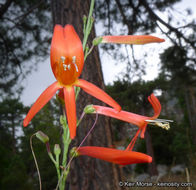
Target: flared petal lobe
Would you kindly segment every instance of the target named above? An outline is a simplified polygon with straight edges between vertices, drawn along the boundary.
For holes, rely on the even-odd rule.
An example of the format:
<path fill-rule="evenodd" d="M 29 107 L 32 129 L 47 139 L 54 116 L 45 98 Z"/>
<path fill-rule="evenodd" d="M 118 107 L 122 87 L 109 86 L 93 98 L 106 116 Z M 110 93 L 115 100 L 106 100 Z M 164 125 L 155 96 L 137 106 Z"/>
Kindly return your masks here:
<path fill-rule="evenodd" d="M 160 114 L 161 110 L 161 105 L 159 101 L 154 95 L 155 94 L 150 94 L 152 95 L 148 97 L 148 99 L 152 106 L 154 110 L 154 115 L 151 117 L 144 116 L 136 114 L 130 112 L 124 111 L 117 112 L 117 111 L 111 108 L 102 106 L 94 105 L 93 106 L 93 107 L 99 115 L 100 114 L 105 115 L 111 117 L 127 122 L 132 123 L 130 124 L 137 125 L 140 129 L 141 127 L 141 136 L 143 139 L 146 127 L 146 125 L 149 123 L 145 120 L 153 120 L 157 118 Z"/>
<path fill-rule="evenodd" d="M 114 100 L 106 93 L 102 90 L 96 86 L 91 83 L 88 82 L 82 79 L 78 79 L 78 81 L 73 85 L 81 87 L 85 92 L 91 95 L 107 104 L 114 108 L 115 110 L 120 111 L 121 109 L 120 105 Z"/>
<path fill-rule="evenodd" d="M 76 125 L 77 121 L 76 116 L 76 109 L 75 96 L 74 87 L 69 87 L 65 88 L 64 86 L 64 97 L 66 112 L 68 123 L 70 134 L 71 139 L 73 139 L 76 135 Z"/>
<path fill-rule="evenodd" d="M 50 59 L 51 57 L 51 65 L 54 75 L 59 82 L 65 85 L 68 85 L 73 83 L 80 75 L 82 71 L 84 62 L 84 56 L 83 49 L 81 41 L 78 36 L 74 29 L 72 25 L 66 25 L 64 28 L 60 25 L 55 25 L 52 39 L 51 48 Z"/>
<path fill-rule="evenodd" d="M 154 114 L 151 118 L 150 116 L 150 119 L 155 119 L 160 115 L 161 111 L 161 105 L 159 101 L 156 97 L 156 96 L 153 95 L 155 94 L 151 94 L 148 98 L 148 100 L 151 104 L 153 108 L 154 112 Z"/>
<path fill-rule="evenodd" d="M 109 162 L 121 165 L 126 165 L 138 163 L 151 163 L 152 161 L 152 157 L 142 153 L 131 151 L 120 150 L 116 149 L 100 147 L 91 146 L 87 146 L 85 147 L 81 147 L 77 150 L 79 154 L 80 155 L 84 155 L 103 160 Z"/>
<path fill-rule="evenodd" d="M 23 126 L 26 127 L 29 123 L 31 120 L 40 109 L 53 97 L 57 90 L 60 90 L 58 89 L 63 88 L 57 83 L 59 82 L 55 82 L 47 88 L 39 97 L 34 104 L 30 109 L 28 113 L 23 122 Z"/>
<path fill-rule="evenodd" d="M 101 43 L 108 43 L 125 44 L 142 45 L 150 43 L 160 43 L 165 41 L 165 40 L 154 36 L 146 35 L 128 35 L 126 36 L 103 36 L 102 39 Z"/>

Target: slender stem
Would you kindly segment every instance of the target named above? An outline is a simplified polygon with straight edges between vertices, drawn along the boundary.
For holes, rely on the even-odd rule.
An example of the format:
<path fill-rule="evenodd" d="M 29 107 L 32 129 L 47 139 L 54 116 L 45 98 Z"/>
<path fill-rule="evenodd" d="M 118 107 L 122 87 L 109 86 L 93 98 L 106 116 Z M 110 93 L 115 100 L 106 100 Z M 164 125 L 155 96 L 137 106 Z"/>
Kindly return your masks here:
<path fill-rule="evenodd" d="M 70 159 L 67 165 L 63 170 L 61 175 L 60 180 L 59 180 L 55 190 L 58 190 L 58 188 L 60 184 L 60 183 L 62 184 L 61 180 L 62 181 L 65 176 L 65 180 L 69 172 L 71 162 L 76 154 L 77 151 L 82 145 L 85 141 L 86 139 L 94 128 L 97 122 L 98 118 L 98 114 L 96 112 L 96 117 L 95 121 L 93 125 L 89 131 L 80 144 L 73 155 Z M 63 188 L 62 190 L 64 190 Z"/>
<path fill-rule="evenodd" d="M 59 160 L 59 155 L 56 155 L 56 166 L 55 164 L 56 168 L 58 177 L 58 180 L 60 180 L 60 173 Z"/>
<path fill-rule="evenodd" d="M 54 164 L 56 168 L 58 179 L 59 181 L 60 177 L 60 173 L 59 162 L 59 156 L 56 156 L 56 161 L 54 158 L 51 152 L 48 152 L 48 154 L 50 158 Z"/>
<path fill-rule="evenodd" d="M 87 40 L 90 33 L 90 31 L 92 27 L 92 15 L 94 7 L 95 0 L 91 0 L 91 3 L 89 13 L 87 22 L 86 27 L 84 30 L 85 34 L 84 33 L 83 46 L 83 50 L 85 51 Z"/>
<path fill-rule="evenodd" d="M 69 130 L 67 125 L 65 126 L 63 126 L 63 143 L 64 147 L 63 152 L 63 157 L 62 166 L 65 166 L 66 164 L 67 158 L 67 154 L 70 141 L 69 138 Z"/>
<path fill-rule="evenodd" d="M 80 117 L 80 118 L 77 122 L 77 127 L 81 122 L 82 120 L 85 115 L 85 112 L 83 112 Z"/>
<path fill-rule="evenodd" d="M 77 100 L 80 90 L 80 87 L 75 87 L 75 100 Z"/>
<path fill-rule="evenodd" d="M 39 182 L 40 190 L 42 189 L 41 176 L 39 171 L 39 167 L 37 161 L 33 148 L 32 144 L 32 140 L 33 136 L 37 135 L 35 134 L 33 134 L 30 138 L 30 146 L 34 160 L 38 174 Z"/>
<path fill-rule="evenodd" d="M 66 171 L 68 167 L 69 169 L 71 162 L 76 154 L 77 151 L 82 145 L 85 141 L 86 139 L 90 134 L 94 128 L 97 122 L 98 118 L 98 114 L 96 112 L 96 118 L 94 123 L 91 128 L 88 132 L 86 136 L 84 138 L 80 144 L 77 148 L 75 152 L 75 154 L 73 154 L 73 155 L 69 161 L 64 171 Z"/>
<path fill-rule="evenodd" d="M 84 60 L 86 60 L 87 56 L 91 53 L 94 47 L 94 45 L 92 45 L 89 51 L 88 50 L 86 54 L 85 52 Z"/>
<path fill-rule="evenodd" d="M 62 166 L 65 167 L 67 162 L 67 156 L 69 145 L 71 142 L 69 131 L 68 125 L 62 127 L 64 128 L 63 131 L 64 129 L 63 138 L 63 142 L 64 146 L 63 153 L 63 157 Z M 63 176 L 61 184 L 62 189 L 64 189 L 67 176 L 67 175 L 62 174 L 64 175 Z M 62 171 L 63 174 L 64 172 Z"/>
<path fill-rule="evenodd" d="M 48 154 L 50 158 L 54 164 L 55 166 L 56 164 L 56 162 L 51 152 L 49 153 Z"/>
<path fill-rule="evenodd" d="M 63 122 L 63 153 L 62 166 L 65 168 L 67 161 L 67 156 L 70 143 L 71 143 L 70 134 L 67 122 Z M 67 175 L 64 175 L 64 170 L 63 170 L 61 175 L 58 180 L 59 180 L 60 188 L 62 190 L 64 190 L 65 186 L 65 182 L 66 182 Z M 66 118 L 65 114 L 65 110 L 63 110 L 64 118 Z"/>

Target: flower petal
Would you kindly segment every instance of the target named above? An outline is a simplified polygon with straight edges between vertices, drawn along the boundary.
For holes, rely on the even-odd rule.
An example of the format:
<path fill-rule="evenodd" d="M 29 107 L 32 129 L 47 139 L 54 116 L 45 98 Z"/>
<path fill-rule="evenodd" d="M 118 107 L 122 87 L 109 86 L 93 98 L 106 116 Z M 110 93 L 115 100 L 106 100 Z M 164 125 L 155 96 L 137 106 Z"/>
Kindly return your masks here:
<path fill-rule="evenodd" d="M 142 153 L 131 151 L 121 150 L 109 148 L 92 146 L 84 146 L 86 147 L 81 147 L 76 151 L 80 154 L 78 155 L 84 155 L 103 160 L 117 164 L 122 165 L 126 165 L 138 163 L 148 163 L 152 162 L 152 157 Z"/>
<path fill-rule="evenodd" d="M 66 45 L 69 49 L 68 48 L 69 57 L 74 58 L 72 57 L 76 56 L 76 58 L 75 60 L 77 65 L 78 71 L 77 75 L 78 77 L 81 73 L 83 68 L 84 62 L 84 54 L 81 40 L 80 39 L 73 26 L 71 25 L 65 25 L 64 30 L 64 34 Z"/>
<path fill-rule="evenodd" d="M 57 90 L 60 90 L 58 89 L 63 88 L 57 83 L 59 82 L 55 82 L 47 88 L 39 97 L 30 109 L 28 113 L 23 122 L 23 126 L 26 127 L 29 123 L 31 120 L 40 109 L 53 97 Z"/>
<path fill-rule="evenodd" d="M 141 128 L 139 128 L 132 140 L 125 150 L 129 151 L 133 151 L 132 150 L 134 146 L 138 136 L 141 130 Z"/>
<path fill-rule="evenodd" d="M 154 111 L 154 115 L 151 117 L 144 116 L 137 114 L 125 111 L 121 110 L 123 111 L 118 112 L 115 110 L 111 108 L 102 106 L 94 105 L 93 106 L 93 107 L 99 115 L 100 114 L 105 115 L 111 117 L 127 122 L 132 123 L 130 124 L 137 125 L 140 129 L 141 127 L 141 132 L 140 137 L 143 138 L 144 138 L 144 135 L 146 128 L 148 122 L 145 120 L 153 120 L 157 118 L 160 114 L 161 110 L 161 105 L 159 101 L 154 95 L 155 94 L 151 94 L 148 98 L 148 99 L 152 106 Z"/>
<path fill-rule="evenodd" d="M 76 109 L 75 96 L 74 87 L 64 87 L 64 97 L 66 112 L 68 123 L 70 134 L 71 139 L 73 139 L 76 135 Z"/>
<path fill-rule="evenodd" d="M 155 94 L 151 94 L 148 98 L 148 100 L 151 104 L 153 108 L 154 112 L 154 114 L 151 118 L 150 116 L 150 119 L 155 119 L 160 115 L 161 109 L 161 105 L 159 101 L 156 97 L 156 96 L 153 95 Z"/>
<path fill-rule="evenodd" d="M 52 70 L 57 80 L 61 83 L 65 85 L 69 85 L 73 83 L 79 76 L 81 74 L 84 62 L 84 55 L 83 50 L 82 43 L 79 37 L 72 26 L 67 24 L 64 28 L 60 25 L 55 25 L 52 39 L 51 48 L 50 59 L 51 57 L 51 64 Z"/>
<path fill-rule="evenodd" d="M 154 36 L 146 35 L 128 35 L 124 36 L 102 36 L 102 40 L 101 43 L 109 43 L 126 44 L 130 44 L 141 45 L 149 43 L 160 43 L 165 41 L 165 40 Z"/>
<path fill-rule="evenodd" d="M 115 110 L 111 108 L 103 106 L 93 105 L 93 107 L 99 115 L 100 114 L 105 115 L 111 117 L 127 122 L 132 123 L 130 124 L 137 125 L 139 127 L 143 125 L 144 124 L 146 119 L 148 119 L 148 117 L 140 115 L 125 111 L 121 110 L 123 111 L 118 112 Z"/>
<path fill-rule="evenodd" d="M 114 108 L 115 110 L 120 111 L 121 109 L 120 105 L 114 100 L 106 93 L 102 90 L 96 86 L 91 83 L 88 82 L 82 79 L 78 79 L 78 81 L 73 85 L 81 87 L 84 91 L 100 100 Z"/>

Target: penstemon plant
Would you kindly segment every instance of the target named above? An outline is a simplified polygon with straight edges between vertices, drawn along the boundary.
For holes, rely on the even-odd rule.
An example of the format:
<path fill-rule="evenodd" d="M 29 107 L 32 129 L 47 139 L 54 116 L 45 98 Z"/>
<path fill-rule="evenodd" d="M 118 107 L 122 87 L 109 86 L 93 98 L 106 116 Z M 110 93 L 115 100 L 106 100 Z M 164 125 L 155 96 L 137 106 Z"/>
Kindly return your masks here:
<path fill-rule="evenodd" d="M 136 163 L 148 163 L 152 162 L 152 157 L 142 153 L 132 151 L 134 145 L 139 134 L 141 138 L 143 138 L 147 124 L 150 123 L 161 127 L 167 129 L 169 128 L 169 121 L 157 119 L 161 111 L 161 106 L 159 101 L 153 94 L 148 97 L 148 99 L 154 110 L 154 116 L 151 117 L 143 116 L 121 110 L 120 105 L 101 89 L 89 82 L 79 78 L 83 68 L 84 63 L 87 57 L 92 51 L 94 46 L 104 43 L 133 44 L 159 43 L 165 40 L 149 35 L 134 36 L 130 35 L 124 36 L 103 36 L 95 38 L 92 43 L 92 47 L 88 49 L 87 41 L 93 25 L 93 16 L 94 0 L 91 1 L 88 19 L 85 15 L 83 19 L 84 26 L 83 30 L 84 36 L 83 43 L 81 41 L 72 25 L 65 25 L 64 27 L 60 25 L 55 25 L 51 45 L 50 58 L 52 71 L 57 81 L 50 85 L 39 97 L 29 111 L 22 124 L 26 127 L 35 115 L 56 93 L 58 91 L 57 96 L 63 107 L 63 115 L 59 117 L 63 130 L 62 138 L 63 144 L 61 148 L 59 144 L 55 144 L 53 154 L 51 151 L 48 136 L 40 131 L 36 132 L 30 139 L 30 143 L 35 162 L 38 172 L 40 184 L 40 189 L 42 188 L 40 175 L 38 166 L 32 146 L 32 137 L 35 136 L 46 144 L 46 148 L 49 156 L 56 168 L 58 179 L 56 190 L 64 190 L 72 159 L 81 155 L 85 155 L 121 165 L 126 165 Z M 100 114 L 119 119 L 134 124 L 139 128 L 135 136 L 125 150 L 120 150 L 112 148 L 85 146 L 82 147 L 82 145 L 94 127 L 96 122 L 94 124 L 79 146 L 74 148 L 70 152 L 70 158 L 68 155 L 69 145 L 76 135 L 76 130 L 83 118 L 85 114 L 96 114 L 96 121 L 99 113 Z M 79 120 L 77 120 L 76 111 L 76 101 L 81 88 L 82 89 L 89 94 L 102 101 L 112 107 L 107 107 L 96 105 L 87 105 Z"/>

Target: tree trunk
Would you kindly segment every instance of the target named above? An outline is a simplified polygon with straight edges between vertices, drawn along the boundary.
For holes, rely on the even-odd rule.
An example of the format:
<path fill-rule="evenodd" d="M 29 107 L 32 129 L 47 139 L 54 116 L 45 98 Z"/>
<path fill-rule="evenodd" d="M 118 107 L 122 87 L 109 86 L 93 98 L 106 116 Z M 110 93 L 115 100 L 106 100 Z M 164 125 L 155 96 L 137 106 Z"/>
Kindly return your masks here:
<path fill-rule="evenodd" d="M 194 145 L 196 146 L 196 97 L 195 99 L 196 95 L 195 90 L 193 87 L 185 87 L 185 100 L 187 108 L 188 116 L 191 129 L 192 136 Z"/>
<path fill-rule="evenodd" d="M 158 174 L 157 168 L 154 156 L 154 151 L 152 143 L 152 140 L 150 134 L 148 130 L 148 126 L 146 129 L 145 136 L 146 147 L 147 155 L 151 156 L 152 158 L 152 163 L 149 163 L 148 166 L 148 172 L 150 175 L 151 176 L 159 175 Z M 145 115 L 145 112 L 143 107 L 142 110 L 142 115 Z M 142 104 L 145 105 L 145 104 L 146 103 Z"/>
<path fill-rule="evenodd" d="M 121 189 L 118 185 L 120 179 L 120 175 L 119 168 L 115 165 L 96 159 L 88 157 L 78 157 L 72 162 L 71 166 L 71 170 L 67 186 L 67 189 L 76 190 L 102 190 Z M 54 24 L 60 24 L 64 26 L 66 24 L 72 24 L 80 37 L 80 39 L 83 39 L 83 17 L 84 15 L 88 16 L 88 13 L 90 5 L 90 0 L 79 0 L 75 1 L 71 0 L 51 0 L 51 4 L 53 16 L 53 20 Z M 83 145 L 94 146 L 100 146 L 107 147 L 112 144 L 111 129 L 108 120 L 104 117 L 100 116 L 97 123 L 95 128 L 89 136 Z M 82 78 L 104 89 L 104 85 L 102 72 L 99 57 L 98 50 L 96 47 L 85 62 L 84 68 L 82 74 L 80 78 Z M 89 130 L 93 124 L 95 120 L 95 115 L 87 115 L 77 129 L 77 136 L 74 141 L 73 146 L 78 146 Z M 82 112 L 84 107 L 89 104 L 103 104 L 91 96 L 87 95 L 86 93 L 81 90 L 78 98 L 77 107 L 78 118 Z M 95 36 L 95 32 L 94 27 L 89 39 L 89 42 L 91 42 Z"/>
<path fill-rule="evenodd" d="M 150 175 L 150 176 L 154 176 L 158 175 L 158 173 L 155 160 L 154 157 L 154 152 L 152 144 L 152 140 L 149 131 L 148 133 L 148 128 L 145 133 L 145 138 L 146 144 L 147 154 L 153 158 L 153 159 L 152 163 L 149 163 L 148 166 L 148 171 Z"/>

